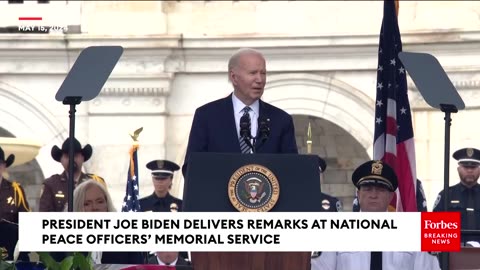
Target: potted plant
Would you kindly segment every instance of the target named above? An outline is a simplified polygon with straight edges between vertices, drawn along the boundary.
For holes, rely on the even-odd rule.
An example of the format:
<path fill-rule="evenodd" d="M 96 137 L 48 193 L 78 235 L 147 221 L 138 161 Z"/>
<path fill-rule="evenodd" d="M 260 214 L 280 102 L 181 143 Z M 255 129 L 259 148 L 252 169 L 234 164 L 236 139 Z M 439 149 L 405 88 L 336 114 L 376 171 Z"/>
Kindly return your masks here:
<path fill-rule="evenodd" d="M 90 253 L 86 256 L 79 252 L 75 252 L 71 255 L 66 257 L 60 262 L 55 261 L 48 252 L 39 252 L 39 257 L 41 262 L 45 265 L 45 269 L 50 270 L 68 270 L 72 269 L 89 270 L 93 270 L 93 262 L 91 258 L 91 254 Z"/>
<path fill-rule="evenodd" d="M 73 269 L 88 270 L 93 270 L 93 263 L 91 259 L 90 252 L 86 257 L 82 253 L 76 252 L 71 255 L 66 257 L 60 262 L 55 261 L 48 252 L 38 252 L 39 258 L 41 263 L 25 262 L 9 262 L 4 260 L 6 257 L 3 250 L 0 249 L 0 270 L 69 270 Z"/>

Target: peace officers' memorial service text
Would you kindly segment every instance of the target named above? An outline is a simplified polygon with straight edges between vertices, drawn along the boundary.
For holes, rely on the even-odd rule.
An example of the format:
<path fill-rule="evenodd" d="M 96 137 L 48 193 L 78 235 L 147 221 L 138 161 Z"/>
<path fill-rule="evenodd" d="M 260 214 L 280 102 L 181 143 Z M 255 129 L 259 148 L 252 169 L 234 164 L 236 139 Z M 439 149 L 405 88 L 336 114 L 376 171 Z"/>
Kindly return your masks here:
<path fill-rule="evenodd" d="M 355 239 L 362 243 L 369 242 L 369 245 L 362 244 L 350 246 L 344 251 L 361 251 L 375 249 L 389 251 L 420 250 L 420 215 L 416 213 L 360 213 L 272 212 L 189 212 L 167 213 L 141 212 L 131 213 L 117 212 L 105 213 L 83 212 L 53 212 L 45 213 L 29 212 L 20 214 L 19 235 L 19 251 L 122 251 L 127 250 L 150 251 L 162 244 L 162 250 L 169 251 L 181 250 L 196 251 L 297 251 L 313 250 L 334 251 L 346 248 L 337 239 Z M 369 241 L 373 238 L 403 240 L 405 244 L 392 246 L 382 241 Z M 419 230 L 419 235 L 411 233 Z"/>

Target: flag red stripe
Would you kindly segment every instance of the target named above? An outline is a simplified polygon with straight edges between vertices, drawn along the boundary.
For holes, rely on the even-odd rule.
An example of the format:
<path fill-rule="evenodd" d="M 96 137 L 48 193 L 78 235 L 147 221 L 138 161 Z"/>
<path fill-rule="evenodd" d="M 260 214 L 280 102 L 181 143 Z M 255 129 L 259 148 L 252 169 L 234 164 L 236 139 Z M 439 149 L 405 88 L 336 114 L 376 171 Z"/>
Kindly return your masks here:
<path fill-rule="evenodd" d="M 386 132 L 388 134 L 395 136 L 397 135 L 397 123 L 396 119 L 391 117 L 387 117 Z"/>
<path fill-rule="evenodd" d="M 402 162 L 397 162 L 397 166 L 396 171 L 399 181 L 399 188 L 403 211 L 408 212 L 413 212 L 417 211 L 416 199 L 415 194 L 415 184 L 416 180 L 412 174 L 412 169 L 410 165 L 410 161 L 408 155 L 409 150 L 404 142 L 397 144 L 397 159 Z"/>

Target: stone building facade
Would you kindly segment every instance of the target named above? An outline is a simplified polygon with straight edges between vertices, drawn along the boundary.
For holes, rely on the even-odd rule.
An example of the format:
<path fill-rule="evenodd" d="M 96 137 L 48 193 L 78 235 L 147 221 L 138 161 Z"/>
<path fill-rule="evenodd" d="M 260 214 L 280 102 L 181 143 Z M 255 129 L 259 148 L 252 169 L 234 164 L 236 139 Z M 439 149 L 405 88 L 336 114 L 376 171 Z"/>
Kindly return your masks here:
<path fill-rule="evenodd" d="M 25 184 L 31 205 L 37 204 L 42 179 L 63 169 L 50 156 L 51 147 L 62 143 L 68 136 L 68 107 L 55 100 L 55 95 L 81 50 L 93 45 L 122 45 L 124 53 L 98 97 L 77 107 L 76 136 L 84 143 L 91 143 L 95 154 L 85 165 L 85 171 L 96 173 L 106 178 L 114 199 L 119 208 L 124 194 L 131 132 L 139 127 L 145 128 L 140 137 L 141 196 L 151 193 L 151 180 L 144 164 L 153 159 L 167 158 L 182 165 L 195 107 L 229 94 L 231 90 L 226 73 L 228 57 L 239 47 L 253 47 L 263 51 L 267 59 L 268 81 L 263 99 L 285 110 L 294 116 L 297 140 L 301 153 L 306 153 L 306 134 L 308 122 L 313 126 L 313 152 L 326 158 L 328 165 L 323 190 L 342 199 L 346 209 L 350 209 L 354 192 L 350 179 L 353 169 L 372 155 L 378 41 L 383 9 L 380 1 L 331 1 L 90 1 L 26 1 L 22 3 L 2 1 L 0 5 L 0 128 L 0 136 L 35 139 L 43 145 L 35 160 L 10 170 L 10 175 Z M 453 115 L 451 149 L 469 146 L 479 147 L 477 118 L 480 104 L 479 91 L 480 7 L 476 2 L 403 1 L 400 8 L 399 21 L 405 51 L 427 52 L 437 56 L 467 105 L 465 110 Z M 443 184 L 443 158 L 444 122 L 442 113 L 429 107 L 409 79 L 409 93 L 414 125 L 418 177 L 423 181 L 430 210 Z M 34 33 L 18 26 L 56 26 L 51 33 Z M 177 174 L 172 193 L 182 197 L 183 178 Z M 451 183 L 457 183 L 456 164 L 450 159 Z M 41 16 L 43 21 L 27 22 L 17 19 L 21 17 Z"/>

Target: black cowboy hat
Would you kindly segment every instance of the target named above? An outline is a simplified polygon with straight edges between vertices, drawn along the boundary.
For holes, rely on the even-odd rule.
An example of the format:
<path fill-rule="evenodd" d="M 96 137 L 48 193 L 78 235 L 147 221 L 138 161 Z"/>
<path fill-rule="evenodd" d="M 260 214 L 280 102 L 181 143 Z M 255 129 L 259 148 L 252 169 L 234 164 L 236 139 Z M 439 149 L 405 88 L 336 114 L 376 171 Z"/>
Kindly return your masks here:
<path fill-rule="evenodd" d="M 51 154 L 52 157 L 55 161 L 60 162 L 60 160 L 63 154 L 64 153 L 68 154 L 70 148 L 69 139 L 66 139 L 62 145 L 61 149 L 57 146 L 56 145 L 52 147 Z M 83 149 L 80 143 L 75 137 L 74 139 L 74 153 L 81 153 L 84 157 L 84 161 L 85 161 L 89 160 L 92 155 L 93 150 L 90 144 L 85 145 Z"/>
<path fill-rule="evenodd" d="M 14 162 L 15 158 L 16 157 L 12 154 L 9 155 L 7 159 L 5 159 L 5 154 L 2 148 L 0 146 L 0 162 L 2 162 L 6 164 L 6 167 L 8 167 Z"/>

